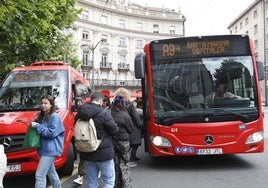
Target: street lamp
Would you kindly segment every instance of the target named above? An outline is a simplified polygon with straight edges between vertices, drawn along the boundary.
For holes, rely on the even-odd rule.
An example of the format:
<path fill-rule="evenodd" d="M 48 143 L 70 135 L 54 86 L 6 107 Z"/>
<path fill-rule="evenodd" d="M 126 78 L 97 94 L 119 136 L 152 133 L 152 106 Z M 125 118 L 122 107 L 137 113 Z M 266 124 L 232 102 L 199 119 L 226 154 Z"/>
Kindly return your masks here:
<path fill-rule="evenodd" d="M 84 44 L 80 46 L 86 46 L 91 50 L 92 56 L 92 79 L 91 86 L 92 88 L 91 89 L 93 93 L 95 89 L 94 86 L 95 88 L 94 81 L 94 50 L 96 49 L 100 42 L 103 42 L 103 39 L 101 39 L 101 40 L 97 42 L 95 46 L 92 44 L 90 45 Z"/>

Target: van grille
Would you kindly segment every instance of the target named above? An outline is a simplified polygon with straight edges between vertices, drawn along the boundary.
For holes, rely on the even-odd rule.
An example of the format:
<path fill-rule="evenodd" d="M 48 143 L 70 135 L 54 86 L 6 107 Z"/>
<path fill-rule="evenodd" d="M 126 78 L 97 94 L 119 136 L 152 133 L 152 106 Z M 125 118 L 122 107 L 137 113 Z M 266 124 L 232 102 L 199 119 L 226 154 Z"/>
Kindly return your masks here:
<path fill-rule="evenodd" d="M 8 153 L 22 150 L 24 149 L 23 146 L 24 138 L 25 134 L 21 134 L 17 135 L 1 135 L 0 138 L 0 145 L 1 143 L 4 147 L 5 151 L 5 153 Z"/>

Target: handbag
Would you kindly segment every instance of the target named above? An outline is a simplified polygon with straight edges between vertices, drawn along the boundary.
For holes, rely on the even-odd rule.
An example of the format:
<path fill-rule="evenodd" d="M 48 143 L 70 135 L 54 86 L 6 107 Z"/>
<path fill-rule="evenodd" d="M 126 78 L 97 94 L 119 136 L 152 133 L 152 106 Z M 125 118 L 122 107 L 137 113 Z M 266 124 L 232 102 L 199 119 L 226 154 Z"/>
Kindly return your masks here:
<path fill-rule="evenodd" d="M 35 128 L 34 128 L 30 126 L 28 126 L 24 139 L 23 146 L 23 148 L 39 148 L 41 147 L 40 136 Z"/>

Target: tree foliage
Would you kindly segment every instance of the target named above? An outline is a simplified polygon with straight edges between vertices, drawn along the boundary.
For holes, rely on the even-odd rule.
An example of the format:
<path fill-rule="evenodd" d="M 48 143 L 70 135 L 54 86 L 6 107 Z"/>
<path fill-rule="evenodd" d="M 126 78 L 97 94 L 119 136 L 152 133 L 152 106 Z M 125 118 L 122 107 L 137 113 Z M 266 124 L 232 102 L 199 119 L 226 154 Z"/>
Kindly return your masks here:
<path fill-rule="evenodd" d="M 28 65 L 35 61 L 54 60 L 66 60 L 68 56 L 68 61 L 72 62 L 73 59 L 77 66 L 77 59 L 71 38 L 72 36 L 67 31 L 72 28 L 73 22 L 78 18 L 78 14 L 82 11 L 75 7 L 76 0 L 0 0 L 0 65 L 2 68 L 0 71 L 0 80 L 15 66 L 21 64 Z"/>
<path fill-rule="evenodd" d="M 233 80 L 241 77 L 242 68 L 243 70 L 244 66 L 241 62 L 238 62 L 230 60 L 224 60 L 220 68 L 215 70 L 214 76 L 216 80 L 216 85 L 220 83 L 231 83 L 229 82 Z"/>

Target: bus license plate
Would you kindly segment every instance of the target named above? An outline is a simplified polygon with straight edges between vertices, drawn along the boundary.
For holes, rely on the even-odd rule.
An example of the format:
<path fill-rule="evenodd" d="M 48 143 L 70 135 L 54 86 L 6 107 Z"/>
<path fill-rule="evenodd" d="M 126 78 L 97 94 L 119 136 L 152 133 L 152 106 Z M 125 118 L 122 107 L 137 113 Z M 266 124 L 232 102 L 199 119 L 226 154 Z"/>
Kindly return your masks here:
<path fill-rule="evenodd" d="M 19 164 L 15 165 L 7 165 L 7 172 L 16 172 L 21 171 L 21 165 Z"/>
<path fill-rule="evenodd" d="M 222 148 L 212 148 L 208 149 L 197 149 L 197 155 L 209 155 L 222 154 Z"/>

